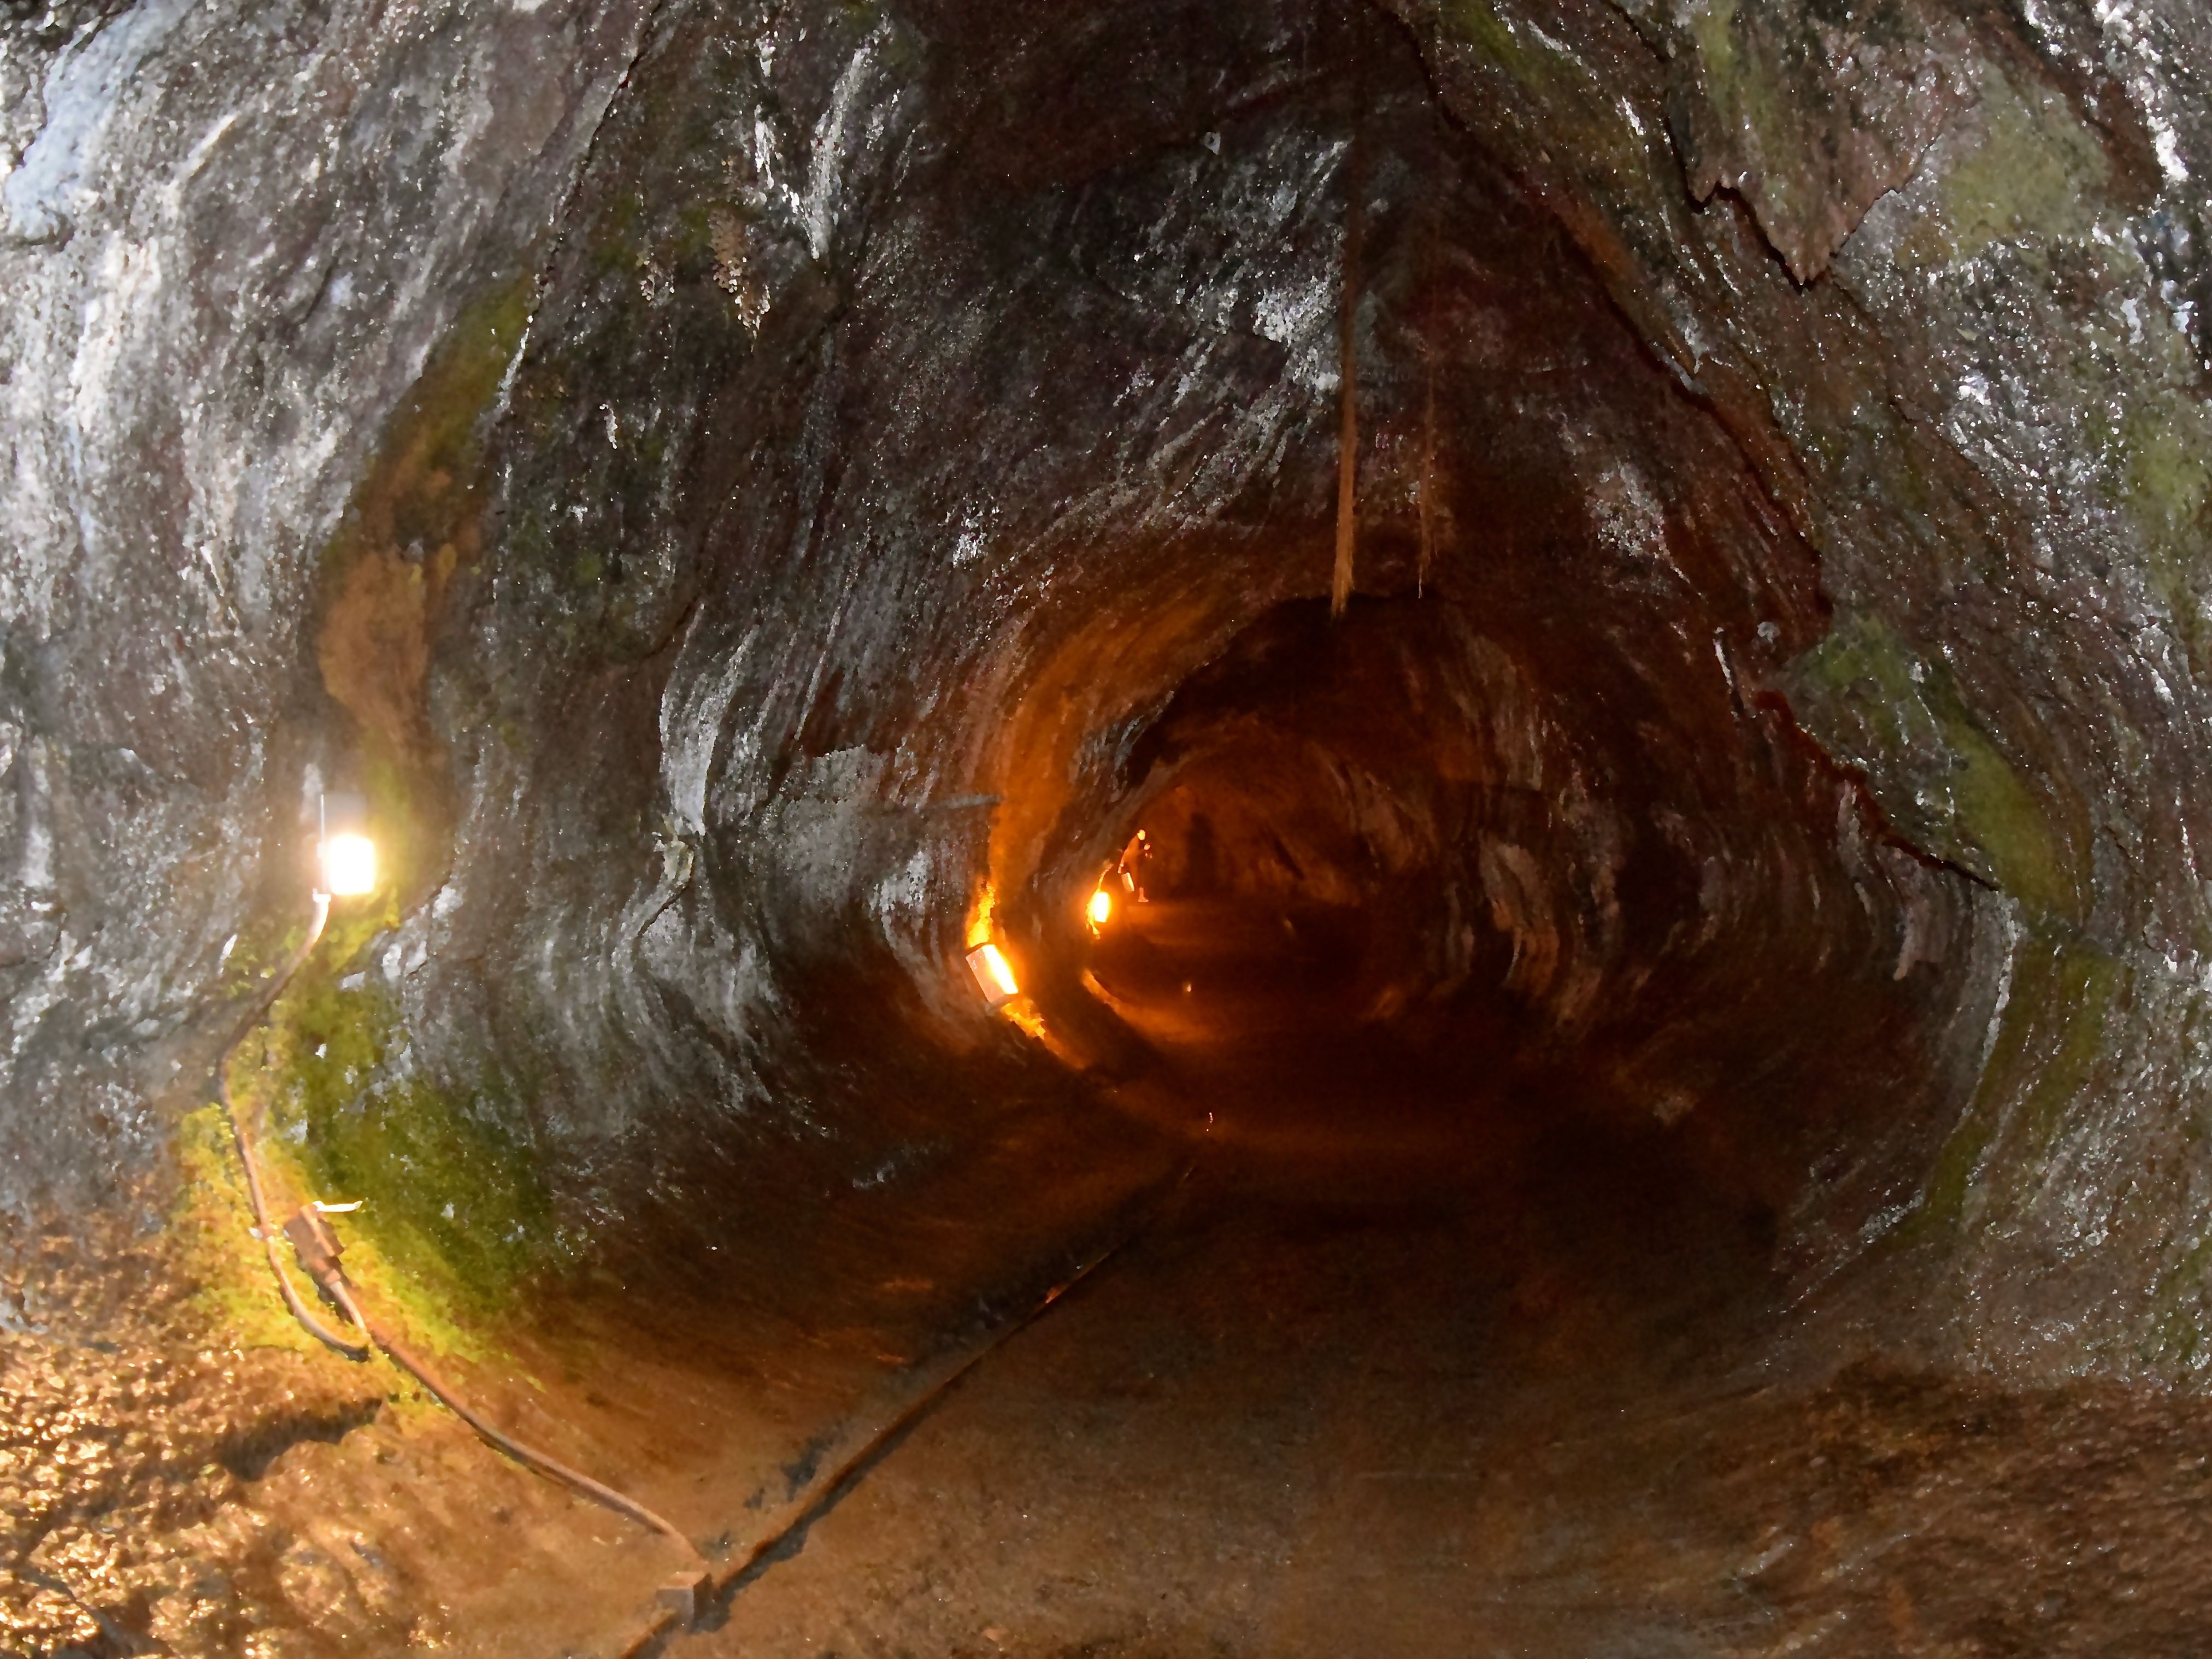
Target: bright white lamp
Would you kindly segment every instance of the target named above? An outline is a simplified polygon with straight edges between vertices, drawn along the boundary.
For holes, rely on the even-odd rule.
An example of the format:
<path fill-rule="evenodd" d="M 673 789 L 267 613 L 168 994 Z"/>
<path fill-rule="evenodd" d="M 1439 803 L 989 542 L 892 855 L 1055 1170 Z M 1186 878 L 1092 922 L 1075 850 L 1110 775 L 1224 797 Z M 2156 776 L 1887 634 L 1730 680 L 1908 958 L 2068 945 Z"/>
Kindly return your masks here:
<path fill-rule="evenodd" d="M 367 802 L 361 795 L 325 794 L 321 797 L 319 857 L 322 890 L 331 896 L 357 896 L 374 891 L 377 880 L 377 860 L 374 844 L 367 833 Z"/>

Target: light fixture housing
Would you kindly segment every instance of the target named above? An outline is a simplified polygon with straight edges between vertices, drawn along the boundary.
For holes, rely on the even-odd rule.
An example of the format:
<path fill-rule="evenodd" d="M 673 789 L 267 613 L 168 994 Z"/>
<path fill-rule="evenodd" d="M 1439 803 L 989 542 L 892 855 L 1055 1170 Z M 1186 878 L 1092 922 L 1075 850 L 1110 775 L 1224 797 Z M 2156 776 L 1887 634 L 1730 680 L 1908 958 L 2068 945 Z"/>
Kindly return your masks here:
<path fill-rule="evenodd" d="M 319 857 L 321 890 L 332 897 L 357 896 L 372 892 L 376 888 L 378 875 L 376 848 L 368 832 L 368 805 L 365 798 L 356 794 L 325 793 L 320 797 Z"/>
<path fill-rule="evenodd" d="M 995 943 L 987 942 L 969 951 L 966 960 L 984 995 L 988 1007 L 995 1011 L 1019 996 L 1018 984 L 1006 956 Z"/>

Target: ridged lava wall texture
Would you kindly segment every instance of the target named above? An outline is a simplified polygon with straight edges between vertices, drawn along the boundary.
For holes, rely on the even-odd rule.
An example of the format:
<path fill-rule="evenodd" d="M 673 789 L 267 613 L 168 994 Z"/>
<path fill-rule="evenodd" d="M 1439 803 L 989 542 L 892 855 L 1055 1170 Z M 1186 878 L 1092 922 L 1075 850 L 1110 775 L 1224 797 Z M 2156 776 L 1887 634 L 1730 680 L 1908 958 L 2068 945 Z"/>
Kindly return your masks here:
<path fill-rule="evenodd" d="M 471 293 L 526 271 L 636 45 L 635 8 L 413 11 L 402 20 L 373 8 L 154 5 L 9 8 L 0 37 L 0 408 L 9 459 L 0 485 L 0 1194 L 19 1220 L 46 1202 L 84 1202 L 145 1171 L 168 1137 L 154 1101 L 201 1085 L 208 1046 L 192 1036 L 234 958 L 296 912 L 312 800 L 302 795 L 308 768 L 331 774 L 326 696 L 301 618 L 315 604 L 324 556 L 375 441 Z"/>
<path fill-rule="evenodd" d="M 2197 1041 L 2207 910 L 2193 848 L 2202 809 L 2204 307 L 2203 233 L 2192 179 L 2209 165 L 2205 21 L 2189 6 L 2038 7 L 2014 22 L 1933 5 L 1738 11 L 1735 7 L 1406 7 L 1449 103 L 1558 215 L 1660 360 L 1723 422 L 1817 557 L 1835 611 L 1826 639 L 1770 678 L 1828 752 L 1855 768 L 1899 833 L 1984 883 L 1999 936 L 1975 953 L 1973 972 L 1997 988 L 1977 1089 L 1917 1211 L 1920 1234 L 1945 1239 L 1938 1292 L 1971 1346 L 1997 1363 L 2193 1376 L 2204 1363 L 2203 1055 Z"/>
<path fill-rule="evenodd" d="M 64 10 L 5 23 L 0 397 L 14 461 L 0 484 L 0 944 L 9 1202 L 21 1216 L 153 1168 L 224 988 L 268 954 L 305 879 L 301 804 L 312 777 L 368 787 L 398 858 L 393 904 L 358 927 L 291 1051 L 308 1152 L 374 1184 L 360 1136 L 415 1150 L 388 1202 L 434 1263 L 466 1252 L 456 1197 L 499 1214 L 517 1275 L 619 1235 L 680 1237 L 787 1182 L 896 1182 L 980 1093 L 1062 1088 L 1064 1061 L 979 1009 L 960 957 L 984 896 L 1080 1057 L 1120 1052 L 1054 945 L 1131 802 L 1170 781 L 1163 720 L 1196 753 L 1261 709 L 1178 693 L 1328 588 L 1348 245 L 1362 446 L 1357 627 L 1443 653 L 1392 682 L 1427 710 L 1391 763 L 1314 727 L 1431 885 L 1419 988 L 1441 1044 L 1486 987 L 1449 972 L 1502 940 L 1528 1065 L 1579 1067 L 1610 1110 L 1658 1116 L 1780 1220 L 1784 1260 L 1808 1284 L 1870 1255 L 1900 1329 L 2010 1365 L 2197 1375 L 2205 1347 L 2202 882 L 2206 328 L 2192 168 L 2212 167 L 2211 39 L 2185 7 L 1662 6 L 1503 0 L 1393 6 L 687 5 L 611 11 Z"/>

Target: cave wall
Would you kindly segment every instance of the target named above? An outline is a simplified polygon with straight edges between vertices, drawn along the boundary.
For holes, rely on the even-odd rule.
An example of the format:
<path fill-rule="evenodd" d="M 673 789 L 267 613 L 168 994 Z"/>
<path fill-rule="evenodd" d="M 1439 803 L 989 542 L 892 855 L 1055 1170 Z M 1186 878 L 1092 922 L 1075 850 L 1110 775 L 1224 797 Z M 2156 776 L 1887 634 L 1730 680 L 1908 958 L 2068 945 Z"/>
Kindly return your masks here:
<path fill-rule="evenodd" d="M 1961 884 L 1862 821 L 1851 786 L 1739 682 L 1819 637 L 1815 567 L 1720 429 L 1641 349 L 1569 248 L 1440 118 L 1405 38 L 1372 17 L 1291 4 L 1220 17 L 1176 6 L 1014 48 L 962 9 L 780 20 L 754 35 L 708 13 L 666 13 L 581 186 L 496 430 L 495 532 L 447 596 L 425 696 L 462 796 L 453 871 L 357 994 L 400 1001 L 411 1049 L 455 1097 L 514 1119 L 599 1224 L 721 1213 L 723 1190 L 878 1179 L 936 1153 L 978 1097 L 1036 1085 L 1037 1055 L 979 1006 L 959 957 L 984 901 L 1076 1060 L 1115 1055 L 1057 943 L 1133 785 L 1131 750 L 1189 675 L 1280 602 L 1325 592 L 1332 522 L 1338 299 L 1347 179 L 1364 190 L 1367 589 L 1416 586 L 1422 458 L 1442 424 L 1445 534 L 1432 599 L 1512 647 L 1448 720 L 1498 722 L 1496 794 L 1514 822 L 1459 833 L 1437 889 L 1468 926 L 1520 930 L 1517 990 L 1545 1016 L 1538 1046 L 1719 1149 L 1745 1123 L 1773 1143 L 1733 1176 L 1796 1215 L 1801 1270 L 1818 1273 L 1895 1221 L 1966 1050 L 1834 994 L 1851 976 L 1953 1012 L 1972 922 Z M 1829 1055 L 1796 1041 L 1804 1006 L 1819 1004 L 1835 1045 L 1881 1054 L 1824 1084 Z M 1341 63 L 1369 53 L 1356 123 Z"/>
<path fill-rule="evenodd" d="M 202 1089 L 209 1000 L 299 915 L 314 768 L 333 774 L 331 711 L 301 618 L 314 606 L 320 562 L 383 427 L 471 296 L 526 272 L 634 52 L 640 8 L 154 5 L 10 7 L 0 20 L 0 1204 L 20 1219 L 45 1205 L 111 1195 L 157 1161 L 176 1089 Z"/>
<path fill-rule="evenodd" d="M 1594 870 L 1644 837 L 1717 921 L 1641 1006 L 1674 1015 L 1614 1080 L 1686 1133 L 1804 1115 L 1787 1246 L 1808 1283 L 1877 1247 L 1926 1264 L 1921 1324 L 1996 1363 L 2196 1373 L 2205 1244 L 2197 820 L 2205 328 L 2190 168 L 2205 151 L 2204 30 L 2177 8 L 1699 7 L 1400 0 L 1397 18 L 1322 7 L 696 6 L 650 12 L 67 9 L 5 23 L 5 553 L 0 553 L 0 923 L 9 1202 L 19 1215 L 152 1165 L 217 1026 L 208 1004 L 266 957 L 301 888 L 311 779 L 367 786 L 398 859 L 392 908 L 359 920 L 295 1056 L 294 1094 L 483 1162 L 526 1270 L 647 1211 L 682 1217 L 780 1181 L 882 1181 L 945 1147 L 963 1098 L 1056 1085 L 1050 1060 L 975 1006 L 959 961 L 982 894 L 1033 948 L 1128 777 L 1129 747 L 1188 677 L 1274 606 L 1327 591 L 1346 179 L 1364 191 L 1365 590 L 1400 597 L 1415 574 L 1439 386 L 1448 439 L 1437 593 L 1512 659 L 1560 823 L 1577 812 Z M 1836 966 L 1907 1000 L 1913 1029 L 1799 1020 L 1787 985 Z M 1633 961 L 1601 879 L 1562 902 L 1599 957 Z M 1475 856 L 1455 881 L 1471 914 L 1513 885 Z M 1858 1100 L 1808 1107 L 1821 1066 Z"/>
<path fill-rule="evenodd" d="M 930 1154 L 980 1091 L 1018 1093 L 1050 1065 L 979 1008 L 960 957 L 991 845 L 1020 811 L 1011 766 L 1046 782 L 1133 703 L 1159 699 L 1257 603 L 1311 582 L 1273 544 L 1286 520 L 1309 541 L 1325 515 L 1337 205 L 1327 187 L 1341 142 L 1274 104 L 1317 74 L 1298 9 L 1196 26 L 1243 78 L 1107 145 L 1083 109 L 1017 143 L 988 129 L 1058 94 L 1085 43 L 1023 53 L 981 15 L 793 11 L 749 27 L 708 10 L 670 9 L 580 191 L 498 441 L 500 542 L 455 599 L 432 692 L 466 781 L 453 880 L 418 927 L 428 969 L 397 987 L 438 1054 L 530 1053 L 546 1061 L 532 1103 L 587 1206 L 632 1210 L 641 1184 L 696 1214 L 720 1182 L 877 1179 Z M 1175 74 L 1178 28 L 1091 57 L 1095 86 Z M 1073 180 L 1007 176 L 1056 142 L 1080 151 Z M 1204 141 L 1251 103 L 1245 132 Z M 466 975 L 438 968 L 458 956 L 490 964 Z"/>
<path fill-rule="evenodd" d="M 2203 232 L 2192 175 L 2207 167 L 2206 23 L 2186 5 L 1975 9 L 1893 4 L 1768 8 L 1480 4 L 1398 9 L 1421 35 L 1442 95 L 1565 223 L 1660 360 L 1727 422 L 1776 501 L 1814 548 L 1836 611 L 1827 639 L 1770 681 L 1907 836 L 1989 883 L 2004 941 L 1976 964 L 1998 988 L 1982 1087 L 1959 1124 L 1929 1193 L 1923 1229 L 1958 1242 L 1938 1293 L 1992 1362 L 2193 1374 L 2203 1362 L 2203 991 L 2205 905 L 2192 848 L 2202 817 L 2205 327 Z"/>

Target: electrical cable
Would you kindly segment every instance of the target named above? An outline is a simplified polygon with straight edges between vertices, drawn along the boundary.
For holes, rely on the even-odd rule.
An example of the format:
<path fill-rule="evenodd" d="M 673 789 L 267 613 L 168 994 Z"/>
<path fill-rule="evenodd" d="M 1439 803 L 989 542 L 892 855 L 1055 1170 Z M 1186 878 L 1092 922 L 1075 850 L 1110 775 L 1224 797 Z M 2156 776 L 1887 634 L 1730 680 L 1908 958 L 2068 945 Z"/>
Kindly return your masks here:
<path fill-rule="evenodd" d="M 1140 1214 L 1110 1243 L 1048 1291 L 1024 1314 L 994 1331 L 855 1444 L 826 1474 L 818 1473 L 803 1493 L 785 1507 L 781 1518 L 739 1553 L 725 1560 L 706 1588 L 710 1596 L 726 1604 L 772 1560 L 785 1544 L 819 1520 L 896 1444 L 902 1434 L 931 1412 L 981 1365 L 1040 1320 L 1094 1274 L 1139 1242 L 1159 1221 L 1198 1168 L 1194 1162 L 1186 1165 L 1172 1181 L 1156 1187 Z M 621 1651 L 621 1659 L 640 1659 L 661 1653 L 668 1626 L 661 1621 Z"/>
<path fill-rule="evenodd" d="M 349 1342 L 319 1320 L 306 1304 L 283 1266 L 276 1230 L 270 1225 L 262 1185 L 248 1128 L 233 1096 L 229 1080 L 230 1063 L 239 1046 L 256 1028 L 315 948 L 326 926 L 331 903 L 330 895 L 316 892 L 313 919 L 306 937 L 254 1004 L 222 1052 L 216 1068 L 218 1091 L 244 1172 L 256 1237 L 260 1239 L 282 1297 L 298 1323 L 320 1343 L 351 1360 L 365 1364 L 373 1355 L 369 1346 Z"/>
<path fill-rule="evenodd" d="M 409 1349 L 366 1318 L 338 1262 L 339 1243 L 316 1205 L 309 1204 L 283 1229 L 303 1269 L 368 1341 L 351 1343 L 318 1318 L 301 1296 L 282 1263 L 276 1230 L 269 1224 L 265 1197 L 250 1131 L 232 1093 L 228 1075 L 232 1058 L 313 952 L 327 925 L 332 896 L 319 890 L 313 895 L 313 915 L 305 938 L 254 1003 L 222 1051 L 217 1064 L 218 1092 L 228 1117 L 243 1170 L 254 1224 L 284 1303 L 301 1328 L 326 1346 L 355 1362 L 366 1362 L 380 1349 L 492 1447 L 579 1494 L 671 1539 L 696 1560 L 702 1559 L 697 1547 L 669 1522 L 646 1506 L 546 1454 L 507 1436 L 479 1415 Z"/>
<path fill-rule="evenodd" d="M 477 1414 L 421 1360 L 380 1327 L 372 1324 L 359 1307 L 349 1282 L 334 1268 L 324 1282 L 349 1318 L 382 1352 L 494 1448 L 590 1499 L 672 1540 L 696 1559 L 700 1553 L 694 1543 L 669 1522 L 647 1507 L 546 1454 L 512 1438 Z"/>

